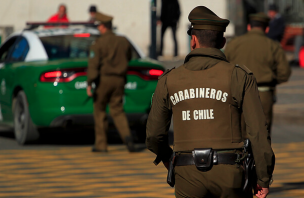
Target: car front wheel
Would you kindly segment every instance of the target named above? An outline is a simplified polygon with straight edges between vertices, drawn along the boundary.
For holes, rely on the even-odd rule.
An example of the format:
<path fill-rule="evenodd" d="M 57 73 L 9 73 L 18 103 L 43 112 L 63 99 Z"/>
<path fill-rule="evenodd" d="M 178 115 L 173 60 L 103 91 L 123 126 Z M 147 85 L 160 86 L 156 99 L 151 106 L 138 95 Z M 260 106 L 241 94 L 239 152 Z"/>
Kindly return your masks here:
<path fill-rule="evenodd" d="M 13 109 L 14 115 L 14 132 L 16 141 L 21 145 L 23 145 L 27 143 L 38 139 L 39 138 L 39 134 L 31 119 L 29 112 L 28 104 L 26 96 L 24 92 L 20 90 L 14 102 L 14 111 Z"/>

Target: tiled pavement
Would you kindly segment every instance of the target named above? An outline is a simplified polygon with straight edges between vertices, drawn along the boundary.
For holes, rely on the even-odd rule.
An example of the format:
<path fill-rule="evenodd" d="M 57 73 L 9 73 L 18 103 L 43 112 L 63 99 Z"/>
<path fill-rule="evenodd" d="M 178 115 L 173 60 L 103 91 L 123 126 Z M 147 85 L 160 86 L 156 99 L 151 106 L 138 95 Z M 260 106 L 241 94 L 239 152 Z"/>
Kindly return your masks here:
<path fill-rule="evenodd" d="M 304 197 L 304 146 L 304 142 L 296 142 L 298 143 L 277 144 L 273 144 L 273 149 L 276 155 L 276 164 L 273 179 L 274 177 L 274 181 L 271 187 L 272 194 L 268 197 L 278 198 L 285 197 L 283 198 Z"/>
<path fill-rule="evenodd" d="M 278 86 L 277 92 L 278 98 L 278 102 L 274 107 L 274 116 L 276 125 L 274 129 L 273 140 L 276 142 L 289 141 L 293 139 L 294 143 L 284 144 L 275 144 L 273 145 L 276 156 L 276 165 L 274 175 L 274 183 L 272 187 L 273 194 L 268 197 L 304 197 L 304 148 L 304 99 L 304 69 L 297 68 L 293 68 L 292 75 L 289 82 Z M 278 130 L 280 126 L 284 129 Z M 300 133 L 294 133 L 294 131 L 298 131 Z"/>
<path fill-rule="evenodd" d="M 155 156 L 146 150 L 140 153 L 128 153 L 123 146 L 109 146 L 110 150 L 108 154 L 101 154 L 91 153 L 89 147 L 66 148 L 53 150 L 11 150 L 1 151 L 0 156 L 0 197 L 40 197 L 61 197 L 65 198 L 96 197 L 136 198 L 143 197 L 148 198 L 153 197 L 158 198 L 174 197 L 174 190 L 166 184 L 166 169 L 161 165 L 156 167 L 152 162 Z M 273 145 L 277 159 L 272 188 L 272 194 L 268 197 L 304 197 L 304 151 L 303 142 L 298 143 L 278 144 Z"/>
<path fill-rule="evenodd" d="M 126 197 L 173 197 L 174 191 L 165 183 L 166 175 L 166 169 L 162 166 L 156 166 L 152 163 L 153 159 L 153 155 L 147 150 L 140 153 L 128 153 L 124 146 L 110 146 L 109 154 L 101 154 L 91 153 L 89 147 L 69 148 L 54 150 L 13 150 L 1 151 L 0 156 L 0 197 L 74 197 Z"/>
<path fill-rule="evenodd" d="M 292 73 L 292 75 L 288 82 L 282 84 L 277 87 L 277 99 L 278 99 L 276 104 L 274 107 L 274 118 L 275 118 L 277 122 L 292 123 L 297 124 L 304 125 L 304 69 L 298 68 L 293 68 Z"/>

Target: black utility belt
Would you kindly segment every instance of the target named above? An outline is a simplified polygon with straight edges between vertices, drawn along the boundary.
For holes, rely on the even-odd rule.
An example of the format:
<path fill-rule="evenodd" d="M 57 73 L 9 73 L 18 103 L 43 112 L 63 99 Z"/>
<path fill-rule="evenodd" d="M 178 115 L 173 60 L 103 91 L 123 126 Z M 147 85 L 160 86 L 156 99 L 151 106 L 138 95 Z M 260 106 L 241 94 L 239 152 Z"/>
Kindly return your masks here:
<path fill-rule="evenodd" d="M 209 171 L 207 170 L 211 169 L 212 165 L 223 164 L 228 164 L 232 165 L 240 162 L 241 157 L 243 156 L 241 154 L 231 153 L 221 153 L 211 149 L 195 149 L 190 153 L 183 153 L 179 155 L 175 155 L 174 164 L 175 166 L 179 166 L 196 165 L 197 168 L 204 171 Z"/>

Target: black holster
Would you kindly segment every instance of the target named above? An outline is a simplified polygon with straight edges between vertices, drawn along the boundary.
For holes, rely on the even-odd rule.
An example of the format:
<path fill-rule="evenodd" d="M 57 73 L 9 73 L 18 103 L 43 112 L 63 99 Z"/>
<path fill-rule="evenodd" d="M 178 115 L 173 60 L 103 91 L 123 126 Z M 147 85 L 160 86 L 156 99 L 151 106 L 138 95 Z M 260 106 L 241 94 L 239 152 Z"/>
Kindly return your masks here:
<path fill-rule="evenodd" d="M 174 151 L 170 159 L 169 164 L 167 179 L 167 183 L 172 187 L 176 186 L 175 185 L 175 178 L 174 169 L 174 165 L 175 153 Z"/>
<path fill-rule="evenodd" d="M 247 152 L 247 156 L 243 162 L 244 170 L 244 182 L 243 191 L 249 193 L 251 193 L 253 188 L 256 186 L 257 182 L 257 177 L 255 167 L 255 162 L 251 148 L 251 145 L 249 139 L 246 139 L 244 142 L 244 152 Z"/>

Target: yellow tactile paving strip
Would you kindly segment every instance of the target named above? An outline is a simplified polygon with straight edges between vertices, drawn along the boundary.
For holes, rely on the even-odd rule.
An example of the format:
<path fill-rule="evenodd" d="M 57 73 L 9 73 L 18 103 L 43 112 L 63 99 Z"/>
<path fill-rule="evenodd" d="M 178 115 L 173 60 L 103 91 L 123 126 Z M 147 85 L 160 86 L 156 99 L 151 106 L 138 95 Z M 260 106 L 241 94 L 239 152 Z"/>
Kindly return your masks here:
<path fill-rule="evenodd" d="M 82 147 L 66 148 L 50 150 L 0 150 L 0 197 L 61 197 L 65 198 L 96 197 L 137 198 L 141 197 L 150 198 L 159 198 L 174 197 L 174 189 L 170 188 L 166 183 L 166 169 L 161 165 L 156 167 L 152 162 L 155 156 L 146 150 L 140 153 L 128 153 L 123 146 L 110 146 L 110 152 L 106 154 L 91 153 L 89 147 Z M 273 194 L 268 197 L 304 197 L 304 189 L 300 189 L 304 186 L 304 150 L 303 143 L 275 144 L 273 146 L 277 159 L 273 186 Z"/>

